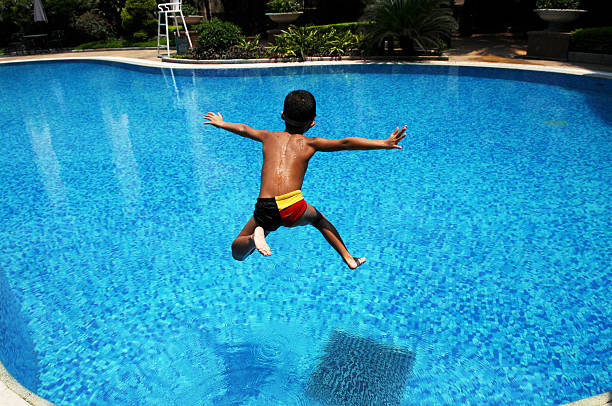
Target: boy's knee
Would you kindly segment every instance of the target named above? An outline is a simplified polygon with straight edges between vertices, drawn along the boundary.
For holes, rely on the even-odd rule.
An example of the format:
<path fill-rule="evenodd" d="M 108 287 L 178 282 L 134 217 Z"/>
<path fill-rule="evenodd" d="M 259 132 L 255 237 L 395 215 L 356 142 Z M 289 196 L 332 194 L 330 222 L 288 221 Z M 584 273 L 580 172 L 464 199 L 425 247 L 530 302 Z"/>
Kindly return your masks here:
<path fill-rule="evenodd" d="M 239 261 L 243 261 L 245 258 L 244 254 L 243 256 L 240 249 L 239 248 L 240 246 L 236 239 L 232 244 L 231 248 L 232 250 L 232 256 L 235 260 Z"/>

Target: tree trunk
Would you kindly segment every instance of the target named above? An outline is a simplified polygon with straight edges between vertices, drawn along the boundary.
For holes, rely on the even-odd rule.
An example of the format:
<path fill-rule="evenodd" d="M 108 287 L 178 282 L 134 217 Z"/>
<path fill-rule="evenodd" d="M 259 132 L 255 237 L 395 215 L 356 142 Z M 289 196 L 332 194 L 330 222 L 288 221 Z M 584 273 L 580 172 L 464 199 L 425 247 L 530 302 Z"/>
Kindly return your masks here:
<path fill-rule="evenodd" d="M 224 6 L 222 0 L 202 0 L 202 11 L 204 16 L 207 21 L 210 21 L 214 17 L 222 17 L 225 12 Z"/>

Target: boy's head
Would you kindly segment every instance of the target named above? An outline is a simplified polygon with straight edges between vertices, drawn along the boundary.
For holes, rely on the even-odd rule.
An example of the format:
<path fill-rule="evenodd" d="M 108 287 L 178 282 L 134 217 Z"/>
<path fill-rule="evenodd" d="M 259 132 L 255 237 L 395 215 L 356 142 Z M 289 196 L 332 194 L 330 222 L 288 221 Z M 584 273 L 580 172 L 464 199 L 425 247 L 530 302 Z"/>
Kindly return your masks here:
<path fill-rule="evenodd" d="M 301 133 L 305 132 L 314 125 L 314 121 L 316 114 L 316 102 L 314 96 L 309 92 L 305 90 L 296 90 L 289 93 L 284 100 L 284 109 L 282 115 L 283 120 L 286 122 L 286 126 L 296 132 Z"/>

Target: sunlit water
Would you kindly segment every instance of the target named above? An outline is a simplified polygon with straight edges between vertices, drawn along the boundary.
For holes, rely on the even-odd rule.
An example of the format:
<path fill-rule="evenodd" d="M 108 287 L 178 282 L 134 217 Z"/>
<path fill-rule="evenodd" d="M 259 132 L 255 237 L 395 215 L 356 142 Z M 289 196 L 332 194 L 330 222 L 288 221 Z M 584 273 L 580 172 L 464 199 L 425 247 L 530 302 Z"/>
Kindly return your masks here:
<path fill-rule="evenodd" d="M 431 405 L 552 405 L 610 390 L 612 379 L 612 215 L 612 81 L 555 74 L 455 67 L 375 66 L 288 68 L 197 72 L 88 62 L 0 64 L 0 360 L 23 385 L 59 405 L 314 405 L 337 360 L 346 358 L 349 366 L 333 377 L 347 404 L 358 404 L 364 386 L 387 400 L 372 404 Z M 296 88 L 309 89 L 318 100 L 316 125 L 307 135 L 334 138 L 353 136 L 384 138 L 397 126 L 409 124 L 403 150 L 320 153 L 313 158 L 302 190 L 305 197 L 337 226 L 351 252 L 369 259 L 357 272 L 350 271 L 314 228 L 282 229 L 268 237 L 274 256 L 232 261 L 229 245 L 252 213 L 259 186 L 260 144 L 202 124 L 202 115 L 211 110 L 261 129 L 282 130 L 280 115 L 285 94 Z M 358 350 L 347 351 L 340 342 L 357 343 Z M 364 382 L 347 384 L 362 375 Z"/>

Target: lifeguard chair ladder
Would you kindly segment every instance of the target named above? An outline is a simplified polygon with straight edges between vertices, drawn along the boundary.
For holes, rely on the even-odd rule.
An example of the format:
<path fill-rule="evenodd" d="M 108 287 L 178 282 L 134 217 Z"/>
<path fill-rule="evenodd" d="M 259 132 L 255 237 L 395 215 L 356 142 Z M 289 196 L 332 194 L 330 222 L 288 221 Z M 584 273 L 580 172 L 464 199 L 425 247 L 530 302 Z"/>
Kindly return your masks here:
<path fill-rule="evenodd" d="M 179 16 L 189 44 L 189 48 L 193 47 L 182 11 L 182 0 L 178 0 L 178 2 L 168 3 L 163 3 L 158 5 L 158 29 L 157 52 L 158 57 L 162 57 L 161 52 L 165 47 L 168 56 L 170 56 L 170 41 L 168 25 L 168 20 L 169 16 L 174 19 L 174 24 L 177 28 L 177 36 L 180 37 L 177 20 Z M 166 44 L 161 44 L 161 38 L 166 38 Z M 162 26 L 164 33 L 162 34 Z"/>

